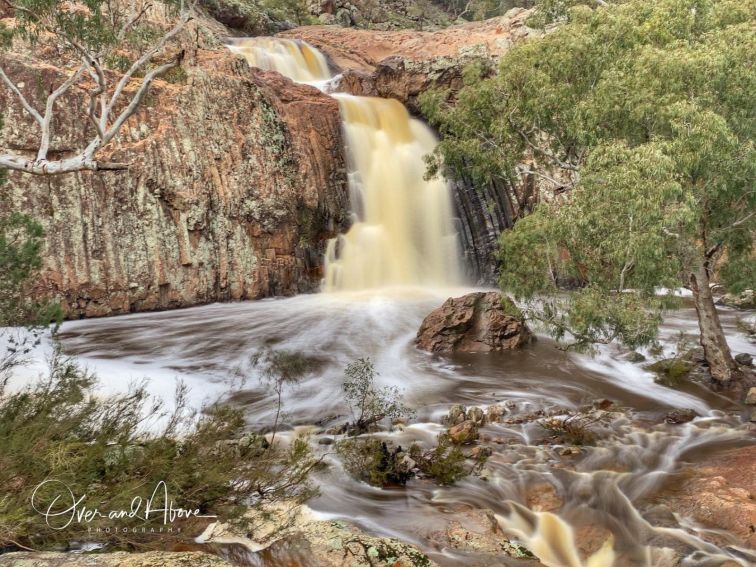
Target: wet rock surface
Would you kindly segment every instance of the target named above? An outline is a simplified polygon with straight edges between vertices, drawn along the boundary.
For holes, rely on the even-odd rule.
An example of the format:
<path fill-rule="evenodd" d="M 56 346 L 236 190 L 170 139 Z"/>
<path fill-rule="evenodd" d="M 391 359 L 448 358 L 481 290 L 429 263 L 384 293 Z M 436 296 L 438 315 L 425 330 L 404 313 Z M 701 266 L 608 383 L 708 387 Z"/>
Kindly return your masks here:
<path fill-rule="evenodd" d="M 674 511 L 692 519 L 708 528 L 724 530 L 720 533 L 711 533 L 707 536 L 718 543 L 734 543 L 756 549 L 756 445 L 714 453 L 703 463 L 692 464 L 681 469 L 670 482 L 673 488 L 672 492 L 662 500 Z"/>
<path fill-rule="evenodd" d="M 435 353 L 481 353 L 521 348 L 532 340 L 532 336 L 526 325 L 511 313 L 516 313 L 516 307 L 507 297 L 498 292 L 477 292 L 457 298 L 450 298 L 440 307 L 430 313 L 424 320 L 417 334 L 415 343 L 418 348 Z"/>
<path fill-rule="evenodd" d="M 358 95 L 395 98 L 403 102 L 413 111 L 417 110 L 416 99 L 421 92 L 434 86 L 458 90 L 462 85 L 462 72 L 469 63 L 484 60 L 492 64 L 516 42 L 540 33 L 524 25 L 531 11 L 515 8 L 504 16 L 450 27 L 437 31 L 416 31 L 412 30 L 390 31 L 367 30 L 329 26 L 306 26 L 280 33 L 282 37 L 302 39 L 324 52 L 343 73 L 342 90 Z"/>
<path fill-rule="evenodd" d="M 724 295 L 717 299 L 717 304 L 731 307 L 742 310 L 756 309 L 756 291 L 749 289 L 737 294 L 733 294 L 729 293 Z"/>
<path fill-rule="evenodd" d="M 466 420 L 459 424 L 454 426 L 449 429 L 449 435 L 453 443 L 458 444 L 470 444 L 477 440 L 479 436 L 477 425 L 471 420 Z"/>

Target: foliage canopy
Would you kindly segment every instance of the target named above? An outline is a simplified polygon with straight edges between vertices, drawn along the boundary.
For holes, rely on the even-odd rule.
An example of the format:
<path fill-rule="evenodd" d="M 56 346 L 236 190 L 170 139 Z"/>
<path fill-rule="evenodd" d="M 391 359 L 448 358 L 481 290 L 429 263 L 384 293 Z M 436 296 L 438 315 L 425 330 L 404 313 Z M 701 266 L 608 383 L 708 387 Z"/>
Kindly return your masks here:
<path fill-rule="evenodd" d="M 687 286 L 693 290 L 702 319 L 702 337 L 722 332 L 706 293 L 699 294 L 716 270 L 733 292 L 756 282 L 753 236 L 756 225 L 755 75 L 756 33 L 754 0 L 661 0 L 657 2 L 631 1 L 594 9 L 584 5 L 568 7 L 565 23 L 541 38 L 526 41 L 506 53 L 497 75 L 488 79 L 472 73 L 453 106 L 442 92 L 429 93 L 421 99 L 424 110 L 446 135 L 430 166 L 468 175 L 478 183 L 517 182 L 521 175 L 535 175 L 542 185 L 541 203 L 501 238 L 501 284 L 522 299 L 549 298 L 530 307 L 560 339 L 570 333 L 577 346 L 617 339 L 632 347 L 650 343 L 655 338 L 662 302 L 655 299 L 655 289 Z M 567 297 L 559 294 L 566 282 L 580 290 Z"/>

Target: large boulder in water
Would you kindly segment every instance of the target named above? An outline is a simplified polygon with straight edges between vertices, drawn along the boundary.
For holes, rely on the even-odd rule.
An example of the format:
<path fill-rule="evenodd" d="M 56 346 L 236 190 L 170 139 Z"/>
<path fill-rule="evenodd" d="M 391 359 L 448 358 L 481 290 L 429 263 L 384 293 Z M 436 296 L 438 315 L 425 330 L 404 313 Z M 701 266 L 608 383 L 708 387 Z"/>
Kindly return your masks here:
<path fill-rule="evenodd" d="M 493 292 L 477 292 L 456 298 L 450 298 L 440 307 L 431 312 L 424 320 L 417 334 L 416 345 L 420 349 L 437 353 L 449 353 L 453 352 L 476 353 L 506 350 L 519 348 L 532 341 L 532 334 L 524 323 L 514 315 L 517 311 L 512 301 L 501 293 Z"/>

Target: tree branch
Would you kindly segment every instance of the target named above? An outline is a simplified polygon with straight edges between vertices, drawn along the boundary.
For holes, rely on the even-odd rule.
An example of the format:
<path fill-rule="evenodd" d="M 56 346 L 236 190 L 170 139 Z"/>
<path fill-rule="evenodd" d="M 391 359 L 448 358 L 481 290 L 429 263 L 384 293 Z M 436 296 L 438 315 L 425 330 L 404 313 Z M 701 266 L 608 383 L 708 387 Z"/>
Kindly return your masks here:
<path fill-rule="evenodd" d="M 87 70 L 97 86 L 94 90 L 90 91 L 89 96 L 90 99 L 87 111 L 88 118 L 95 128 L 101 140 L 105 138 L 105 122 L 107 118 L 106 109 L 106 97 L 107 81 L 101 66 L 98 61 L 82 58 L 87 67 Z M 101 111 L 99 120 L 95 113 L 98 97 L 100 100 Z"/>
<path fill-rule="evenodd" d="M 515 125 L 511 117 L 508 117 L 508 122 L 512 128 L 534 152 L 542 155 L 548 159 L 552 160 L 555 164 L 564 169 L 576 172 L 579 172 L 579 167 L 571 163 L 565 162 L 552 153 L 532 142 L 526 133 Z"/>
<path fill-rule="evenodd" d="M 119 116 L 109 129 L 106 131 L 105 136 L 102 141 L 103 145 L 107 144 L 118 132 L 127 119 L 134 114 L 144 98 L 153 80 L 158 76 L 172 68 L 178 65 L 183 57 L 183 51 L 177 58 L 172 61 L 154 69 L 145 76 L 137 92 L 127 107 Z"/>
<path fill-rule="evenodd" d="M 727 229 L 730 229 L 735 228 L 746 222 L 755 215 L 756 215 L 756 211 L 752 212 L 731 224 Z"/>
<path fill-rule="evenodd" d="M 20 101 L 23 107 L 35 120 L 41 127 L 43 124 L 43 119 L 39 112 L 33 108 L 15 84 L 9 79 L 1 65 L 0 66 L 0 77 L 6 85 L 17 97 Z"/>
<path fill-rule="evenodd" d="M 147 51 L 135 62 L 131 66 L 118 83 L 114 91 L 107 108 L 109 113 L 113 109 L 123 90 L 133 76 L 142 66 L 148 62 L 174 37 L 179 33 L 192 18 L 191 12 L 187 12 L 175 26 L 166 34 L 161 39 L 155 46 Z"/>
<path fill-rule="evenodd" d="M 148 10 L 152 8 L 152 4 L 148 3 L 145 3 L 142 8 L 134 13 L 124 25 L 120 30 L 117 35 L 119 42 L 123 41 L 126 35 L 137 22 L 146 14 Z M 136 8 L 132 4 L 132 9 Z"/>
<path fill-rule="evenodd" d="M 557 186 L 558 189 L 565 187 L 566 184 L 554 178 L 533 169 L 529 169 L 525 170 L 520 170 L 520 174 L 532 174 L 542 178 L 548 181 Z"/>
<path fill-rule="evenodd" d="M 84 71 L 85 67 L 83 63 L 77 70 L 52 93 L 47 98 L 44 117 L 41 126 L 41 138 L 37 156 L 37 160 L 45 160 L 49 149 L 51 134 L 51 124 L 54 111 L 54 104 L 59 97 L 71 88 L 81 76 Z"/>
<path fill-rule="evenodd" d="M 130 163 L 100 162 L 83 153 L 75 157 L 52 161 L 42 160 L 34 160 L 10 154 L 0 154 L 0 168 L 23 172 L 38 175 L 53 175 L 76 172 L 84 170 L 95 171 L 115 171 L 128 170 Z"/>

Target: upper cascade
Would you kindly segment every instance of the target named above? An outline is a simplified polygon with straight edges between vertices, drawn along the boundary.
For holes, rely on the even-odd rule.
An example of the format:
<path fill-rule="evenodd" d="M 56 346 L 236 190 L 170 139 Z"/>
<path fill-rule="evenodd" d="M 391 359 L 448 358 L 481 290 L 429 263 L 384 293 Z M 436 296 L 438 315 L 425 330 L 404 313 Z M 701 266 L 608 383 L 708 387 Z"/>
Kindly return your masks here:
<path fill-rule="evenodd" d="M 433 152 L 438 142 L 432 130 L 420 120 L 411 117 L 405 106 L 397 100 L 334 94 L 340 105 L 349 171 L 348 179 L 354 223 L 348 232 L 329 241 L 325 259 L 324 292 L 355 291 L 398 286 L 447 287 L 462 284 L 457 235 L 454 227 L 452 202 L 448 184 L 440 178 L 426 179 L 425 156 Z M 251 38 L 237 41 L 229 48 L 245 56 L 251 66 L 276 71 L 296 81 L 325 87 L 325 81 L 332 78 L 326 59 L 318 50 L 304 42 L 279 38 Z"/>
<path fill-rule="evenodd" d="M 310 83 L 315 83 L 329 80 L 333 77 L 326 59 L 322 53 L 303 41 L 280 38 L 260 37 L 234 39 L 227 47 L 233 52 L 242 55 L 251 66 L 270 71 L 275 71 L 297 82 Z"/>

